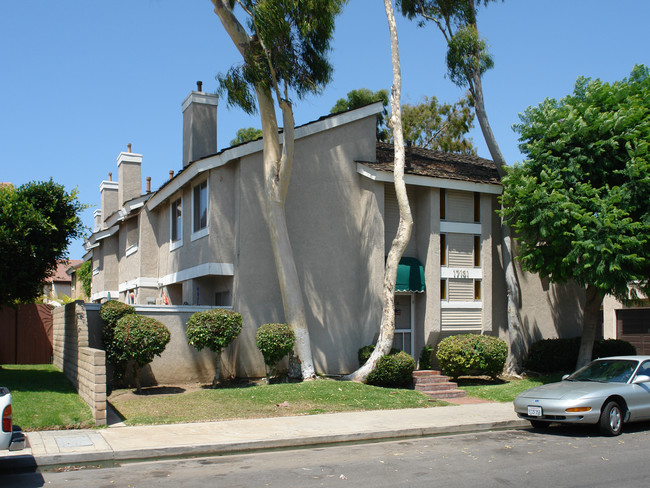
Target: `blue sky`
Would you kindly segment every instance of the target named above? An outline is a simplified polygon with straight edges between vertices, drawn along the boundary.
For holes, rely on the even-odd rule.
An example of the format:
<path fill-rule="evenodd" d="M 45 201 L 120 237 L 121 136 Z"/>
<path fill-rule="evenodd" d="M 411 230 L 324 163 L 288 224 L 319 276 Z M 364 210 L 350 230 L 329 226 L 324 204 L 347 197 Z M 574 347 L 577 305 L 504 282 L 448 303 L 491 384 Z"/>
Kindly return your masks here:
<path fill-rule="evenodd" d="M 111 171 L 117 176 L 116 157 L 132 142 L 134 152 L 143 154 L 142 177 L 151 176 L 154 190 L 168 178 L 168 171 L 181 169 L 181 103 L 200 79 L 206 92 L 216 90 L 215 75 L 241 60 L 212 10 L 211 0 L 113 0 L 105 3 L 86 0 L 47 1 L 0 0 L 0 180 L 19 185 L 29 181 L 53 178 L 70 190 L 78 188 L 80 201 L 92 207 L 82 215 L 87 226 L 92 226 L 92 212 L 99 204 L 99 185 Z M 495 68 L 483 76 L 486 105 L 491 124 L 507 162 L 521 161 L 516 135 L 511 128 L 522 111 L 548 97 L 559 98 L 571 92 L 578 75 L 612 81 L 628 76 L 634 64 L 650 64 L 650 44 L 647 33 L 650 4 L 649 0 L 622 0 L 618 2 L 599 0 L 507 0 L 479 9 L 479 29 L 495 59 Z M 382 1 L 351 0 L 338 21 L 331 58 L 335 68 L 334 79 L 321 95 L 295 103 L 296 124 L 303 124 L 328 113 L 338 98 L 355 88 L 386 89 L 392 84 L 388 31 Z M 445 77 L 443 37 L 433 26 L 423 28 L 398 17 L 403 82 L 402 103 L 418 103 L 425 96 L 435 96 L 441 101 L 453 102 L 464 94 Z M 239 127 L 260 127 L 259 120 L 221 103 L 218 114 L 218 148 L 227 147 Z M 481 156 L 490 158 L 477 126 L 471 134 Z M 70 248 L 70 258 L 80 258 L 84 252 L 80 241 Z"/>

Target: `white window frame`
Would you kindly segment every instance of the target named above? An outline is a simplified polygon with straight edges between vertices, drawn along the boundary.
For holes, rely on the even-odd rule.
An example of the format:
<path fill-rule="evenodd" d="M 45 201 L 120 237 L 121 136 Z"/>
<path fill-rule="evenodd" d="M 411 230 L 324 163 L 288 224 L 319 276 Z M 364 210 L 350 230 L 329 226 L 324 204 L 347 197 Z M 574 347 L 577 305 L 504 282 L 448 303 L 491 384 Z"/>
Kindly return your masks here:
<path fill-rule="evenodd" d="M 192 222 L 191 220 L 192 229 L 191 240 L 193 241 L 203 237 L 209 234 L 209 194 L 210 196 L 209 187 L 209 182 L 207 179 L 200 182 L 192 187 L 192 197 L 191 195 L 192 203 Z M 204 184 L 205 182 L 206 188 L 206 200 L 205 204 L 206 212 L 206 222 L 205 227 L 195 230 L 194 226 L 197 209 L 195 195 L 195 190 L 199 187 Z"/>
<path fill-rule="evenodd" d="M 172 251 L 183 246 L 183 199 L 182 195 L 177 198 L 173 199 L 170 204 L 170 251 Z M 174 241 L 172 232 L 175 219 L 174 210 L 174 204 L 180 200 L 181 217 L 178 221 L 177 236 L 178 238 Z"/>

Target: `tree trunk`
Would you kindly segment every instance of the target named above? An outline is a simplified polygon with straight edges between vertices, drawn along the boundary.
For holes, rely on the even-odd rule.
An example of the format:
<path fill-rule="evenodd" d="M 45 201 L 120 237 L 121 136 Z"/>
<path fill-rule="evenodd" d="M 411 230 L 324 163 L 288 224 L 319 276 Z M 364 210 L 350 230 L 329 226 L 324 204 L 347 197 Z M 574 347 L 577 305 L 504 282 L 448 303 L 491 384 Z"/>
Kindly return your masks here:
<path fill-rule="evenodd" d="M 287 100 L 278 100 L 283 115 L 284 129 L 284 139 L 281 151 L 274 103 L 271 90 L 257 85 L 256 91 L 261 119 L 264 150 L 263 149 L 266 210 L 273 253 L 284 306 L 285 321 L 294 331 L 296 338 L 296 351 L 300 362 L 303 379 L 315 378 L 315 374 L 301 288 L 288 233 L 284 208 L 293 160 L 294 128 L 293 113 Z M 229 0 L 212 0 L 216 13 L 236 47 L 245 59 L 247 51 L 251 44 L 251 39 L 234 15 Z"/>
<path fill-rule="evenodd" d="M 502 236 L 501 251 L 507 297 L 507 321 L 509 341 L 508 348 L 508 358 L 505 369 L 508 374 L 515 374 L 522 371 L 522 361 L 526 348 L 523 340 L 521 319 L 519 312 L 521 298 L 520 290 L 516 276 L 512 250 L 512 241 L 509 227 L 501 218 L 501 232 Z M 488 120 L 483 97 L 481 75 L 476 69 L 473 73 L 470 85 L 475 104 L 475 110 L 481 130 L 493 160 L 496 165 L 500 178 L 504 177 L 506 164 Z"/>
<path fill-rule="evenodd" d="M 370 357 L 362 367 L 344 378 L 353 381 L 365 382 L 368 375 L 375 367 L 380 358 L 390 352 L 393 342 L 395 323 L 394 290 L 399 262 L 410 239 L 413 222 L 406 191 L 404 179 L 405 152 L 401 116 L 401 72 L 397 31 L 393 8 L 391 0 L 384 0 L 387 19 L 390 33 L 393 74 L 393 86 L 391 92 L 391 123 L 393 128 L 395 157 L 394 166 L 394 182 L 399 206 L 400 218 L 397 233 L 393 241 L 386 261 L 383 290 L 383 307 L 381 324 L 377 344 Z"/>
<path fill-rule="evenodd" d="M 588 285 L 586 291 L 586 300 L 584 312 L 583 329 L 578 357 L 576 367 L 578 369 L 589 363 L 592 359 L 592 352 L 599 320 L 599 317 L 604 296 L 597 288 L 592 285 Z"/>
<path fill-rule="evenodd" d="M 215 364 L 216 368 L 212 383 L 212 388 L 216 388 L 218 385 L 220 381 L 221 365 L 221 351 L 218 351 L 216 354 Z"/>
<path fill-rule="evenodd" d="M 292 329 L 296 337 L 295 348 L 301 368 L 303 380 L 315 378 L 315 374 L 302 292 L 288 232 L 284 205 L 288 189 L 291 166 L 293 158 L 293 118 L 290 107 L 286 102 L 281 104 L 285 123 L 283 147 L 281 151 L 274 105 L 270 91 L 258 88 L 257 95 L 262 124 L 264 149 L 263 154 L 264 163 L 266 208 L 270 235 L 274 258 L 284 306 L 285 321 Z"/>

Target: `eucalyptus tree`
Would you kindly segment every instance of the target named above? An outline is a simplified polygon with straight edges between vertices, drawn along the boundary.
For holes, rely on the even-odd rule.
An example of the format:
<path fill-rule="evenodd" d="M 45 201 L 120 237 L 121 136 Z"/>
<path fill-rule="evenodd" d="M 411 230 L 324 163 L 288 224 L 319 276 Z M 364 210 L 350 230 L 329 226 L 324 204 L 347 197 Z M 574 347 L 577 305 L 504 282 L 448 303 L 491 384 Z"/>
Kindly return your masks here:
<path fill-rule="evenodd" d="M 479 125 L 500 177 L 505 175 L 506 163 L 490 125 L 485 107 L 482 83 L 482 74 L 494 66 L 494 62 L 488 52 L 485 41 L 480 38 L 477 26 L 477 7 L 497 0 L 397 0 L 400 9 L 407 18 L 417 20 L 419 27 L 432 22 L 441 32 L 447 43 L 446 61 L 450 80 L 458 86 L 467 88 L 472 98 Z M 502 222 L 502 242 L 501 249 L 507 294 L 507 314 L 509 338 L 509 354 L 507 368 L 508 372 L 518 372 L 521 368 L 521 362 L 525 348 L 521 331 L 521 319 L 519 313 L 520 291 L 515 272 L 512 251 L 512 241 L 509 227 Z"/>
<path fill-rule="evenodd" d="M 356 371 L 345 377 L 350 380 L 365 382 L 368 375 L 375 368 L 381 357 L 389 354 L 392 347 L 395 327 L 395 315 L 394 294 L 399 262 L 409 241 L 413 225 L 413 220 L 408 200 L 404 178 L 405 160 L 405 150 L 402 126 L 401 103 L 401 72 L 398 36 L 392 0 L 384 0 L 384 4 L 390 36 L 393 83 L 391 89 L 390 107 L 391 109 L 390 120 L 394 141 L 394 184 L 397 197 L 400 217 L 397 232 L 387 256 L 385 265 L 382 300 L 382 315 L 379 335 L 376 346 L 367 361 Z"/>
<path fill-rule="evenodd" d="M 577 368 L 590 361 L 603 297 L 610 293 L 625 303 L 639 289 L 650 297 L 650 149 L 650 70 L 644 66 L 636 66 L 629 78 L 611 84 L 579 77 L 572 94 L 560 100 L 547 99 L 536 107 L 529 107 L 520 117 L 522 122 L 514 127 L 520 135 L 520 147 L 527 160 L 511 169 L 504 179 L 503 210 L 506 221 L 516 230 L 522 267 L 561 283 L 571 280 L 586 288 L 583 330 Z"/>
<path fill-rule="evenodd" d="M 218 76 L 221 94 L 226 94 L 228 105 L 240 107 L 249 114 L 259 111 L 263 136 L 264 181 L 266 210 L 274 258 L 284 306 L 285 320 L 295 332 L 297 354 L 300 360 L 303 379 L 316 377 L 301 287 L 288 233 L 284 206 L 288 190 L 294 153 L 294 117 L 291 97 L 298 99 L 319 92 L 330 80 L 333 69 L 327 57 L 334 28 L 335 16 L 341 12 L 345 0 L 211 0 L 216 14 L 243 59 L 243 63 Z M 283 133 L 279 133 L 276 112 L 276 103 L 281 113 Z M 246 20 L 241 22 L 237 15 Z"/>

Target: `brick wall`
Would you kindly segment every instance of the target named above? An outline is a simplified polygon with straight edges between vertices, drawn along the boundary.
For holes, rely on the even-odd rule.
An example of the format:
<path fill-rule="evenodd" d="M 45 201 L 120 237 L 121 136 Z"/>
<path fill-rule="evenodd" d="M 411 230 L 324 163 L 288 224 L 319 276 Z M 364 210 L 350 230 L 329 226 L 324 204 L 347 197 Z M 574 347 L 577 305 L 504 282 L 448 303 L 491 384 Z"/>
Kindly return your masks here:
<path fill-rule="evenodd" d="M 73 384 L 81 397 L 90 407 L 97 425 L 106 425 L 106 372 L 105 351 L 89 347 L 89 333 L 88 322 L 84 302 L 77 301 L 58 308 L 53 313 L 53 362 L 66 376 Z"/>

